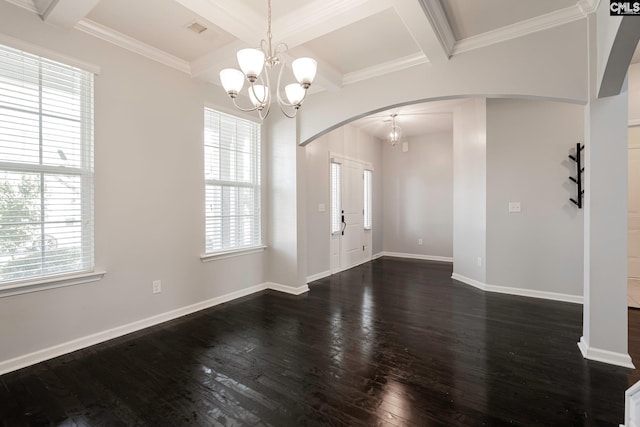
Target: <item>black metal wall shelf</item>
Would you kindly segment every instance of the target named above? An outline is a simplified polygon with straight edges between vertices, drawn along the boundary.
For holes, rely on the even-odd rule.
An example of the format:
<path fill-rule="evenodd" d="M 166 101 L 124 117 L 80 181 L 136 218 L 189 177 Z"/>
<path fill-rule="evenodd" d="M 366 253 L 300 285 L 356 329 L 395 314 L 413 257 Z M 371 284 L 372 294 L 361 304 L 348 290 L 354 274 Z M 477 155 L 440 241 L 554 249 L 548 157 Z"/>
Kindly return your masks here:
<path fill-rule="evenodd" d="M 571 203 L 572 202 L 580 209 L 582 208 L 582 204 L 584 192 L 583 186 L 582 175 L 584 172 L 584 167 L 582 167 L 582 156 L 581 154 L 584 149 L 584 145 L 580 143 L 576 143 L 576 152 L 575 156 L 569 155 L 568 157 L 576 163 L 576 176 L 575 178 L 571 176 L 568 178 L 572 181 L 577 185 L 577 194 L 576 201 L 574 198 L 570 198 Z"/>

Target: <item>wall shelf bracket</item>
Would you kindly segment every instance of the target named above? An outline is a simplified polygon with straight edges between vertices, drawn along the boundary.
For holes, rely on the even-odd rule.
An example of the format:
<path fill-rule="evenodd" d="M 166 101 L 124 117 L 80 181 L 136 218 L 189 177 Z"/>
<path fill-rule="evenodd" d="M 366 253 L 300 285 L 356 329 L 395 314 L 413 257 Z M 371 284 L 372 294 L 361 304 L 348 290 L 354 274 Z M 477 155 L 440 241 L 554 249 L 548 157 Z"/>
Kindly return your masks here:
<path fill-rule="evenodd" d="M 576 177 L 570 176 L 569 179 L 577 185 L 577 192 L 576 199 L 570 197 L 570 201 L 576 205 L 580 210 L 582 207 L 584 193 L 582 175 L 585 169 L 582 166 L 582 154 L 581 154 L 584 149 L 584 144 L 578 143 L 576 145 L 576 155 L 571 155 L 567 156 L 576 163 Z"/>

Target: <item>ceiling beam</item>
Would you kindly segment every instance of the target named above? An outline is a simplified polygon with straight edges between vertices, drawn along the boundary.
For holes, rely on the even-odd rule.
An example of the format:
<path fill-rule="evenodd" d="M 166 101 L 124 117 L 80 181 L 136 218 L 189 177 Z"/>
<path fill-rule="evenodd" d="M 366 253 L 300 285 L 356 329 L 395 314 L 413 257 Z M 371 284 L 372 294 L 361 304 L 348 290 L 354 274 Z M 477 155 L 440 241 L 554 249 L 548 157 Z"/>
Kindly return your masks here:
<path fill-rule="evenodd" d="M 99 0 L 33 0 L 40 15 L 45 22 L 60 27 L 70 29 L 74 27 L 79 22 L 88 15 L 91 10 L 101 1 Z"/>
<path fill-rule="evenodd" d="M 35 7 L 37 12 L 40 16 L 44 16 L 49 8 L 50 8 L 52 4 L 57 3 L 57 0 L 33 0 L 33 3 Z"/>
<path fill-rule="evenodd" d="M 413 37 L 417 44 L 431 63 L 446 62 L 451 56 L 455 42 L 451 28 L 439 1 L 437 0 L 397 0 L 394 5 L 396 11 Z"/>

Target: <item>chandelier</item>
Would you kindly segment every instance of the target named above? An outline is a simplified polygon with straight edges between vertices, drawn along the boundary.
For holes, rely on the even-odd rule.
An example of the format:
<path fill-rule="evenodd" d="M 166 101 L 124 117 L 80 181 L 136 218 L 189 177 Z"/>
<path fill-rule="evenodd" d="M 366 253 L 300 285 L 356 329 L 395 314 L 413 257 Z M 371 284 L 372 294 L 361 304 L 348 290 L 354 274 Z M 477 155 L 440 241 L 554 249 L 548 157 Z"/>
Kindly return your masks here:
<path fill-rule="evenodd" d="M 395 147 L 399 141 L 401 136 L 401 128 L 396 124 L 396 120 L 397 114 L 392 114 L 391 116 L 391 120 L 392 124 L 390 133 L 389 134 L 389 142 Z"/>
<path fill-rule="evenodd" d="M 261 39 L 260 48 L 250 48 L 239 50 L 236 55 L 240 69 L 225 69 L 220 72 L 220 80 L 225 90 L 237 108 L 242 111 L 248 112 L 257 111 L 262 121 L 266 118 L 270 110 L 272 97 L 269 71 L 281 63 L 275 90 L 276 100 L 282 112 L 289 118 L 295 117 L 307 95 L 307 91 L 316 76 L 317 62 L 312 58 L 305 57 L 294 60 L 290 65 L 298 83 L 287 84 L 284 90 L 287 100 L 285 101 L 281 95 L 281 78 L 286 65 L 288 46 L 284 43 L 278 44 L 274 49 L 272 44 L 271 21 L 271 0 L 268 0 L 268 22 L 267 39 Z M 246 79 L 248 83 L 248 95 L 252 106 L 245 108 L 238 105 L 237 98 L 244 86 Z"/>

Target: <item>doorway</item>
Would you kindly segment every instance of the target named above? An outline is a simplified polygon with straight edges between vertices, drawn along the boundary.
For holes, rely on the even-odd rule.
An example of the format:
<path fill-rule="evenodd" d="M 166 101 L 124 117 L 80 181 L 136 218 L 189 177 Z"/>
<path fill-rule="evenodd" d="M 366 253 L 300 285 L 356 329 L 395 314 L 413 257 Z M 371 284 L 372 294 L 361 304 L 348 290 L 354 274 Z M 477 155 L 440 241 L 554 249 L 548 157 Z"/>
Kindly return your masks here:
<path fill-rule="evenodd" d="M 364 161 L 335 154 L 330 154 L 330 160 L 331 221 L 330 268 L 332 274 L 348 269 L 371 260 L 372 234 L 370 223 L 367 219 L 371 217 L 371 179 L 365 179 L 365 174 L 372 171 L 371 164 Z"/>

